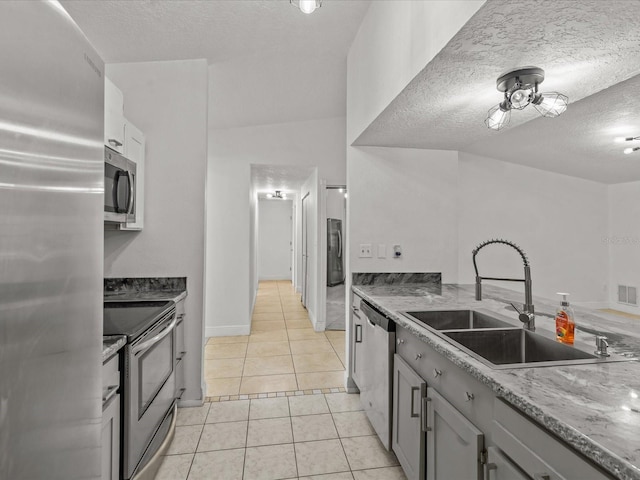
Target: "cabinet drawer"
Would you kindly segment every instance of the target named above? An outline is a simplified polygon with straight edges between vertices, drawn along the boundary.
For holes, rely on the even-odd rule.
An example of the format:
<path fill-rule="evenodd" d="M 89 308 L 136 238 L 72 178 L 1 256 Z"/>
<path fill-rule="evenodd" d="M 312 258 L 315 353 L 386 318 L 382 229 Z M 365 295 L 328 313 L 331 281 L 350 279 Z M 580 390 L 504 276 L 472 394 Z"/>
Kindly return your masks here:
<path fill-rule="evenodd" d="M 486 420 L 491 417 L 494 396 L 490 389 L 481 383 L 469 374 L 448 360 L 427 344 L 404 328 L 398 327 L 396 334 L 397 339 L 396 352 L 432 387 L 448 400 L 453 406 L 481 428 L 490 426 Z"/>
<path fill-rule="evenodd" d="M 547 478 L 551 480 L 587 479 L 592 480 L 611 479 L 613 478 L 591 463 L 570 447 L 557 439 L 499 398 L 495 398 L 494 417 L 492 432 L 493 442 L 523 470 L 532 478 Z"/>
<path fill-rule="evenodd" d="M 103 391 L 113 386 L 120 386 L 119 359 L 119 354 L 116 354 L 103 364 L 102 371 L 102 381 Z"/>
<path fill-rule="evenodd" d="M 404 328 L 397 326 L 396 329 L 396 353 L 402 357 L 404 361 L 419 374 L 429 382 L 430 378 L 429 376 L 425 376 L 426 368 L 424 365 L 427 355 L 428 346 L 417 337 Z"/>
<path fill-rule="evenodd" d="M 359 314 L 360 306 L 362 299 L 358 295 L 354 294 L 353 295 L 352 308 L 352 312 L 358 314 Z"/>

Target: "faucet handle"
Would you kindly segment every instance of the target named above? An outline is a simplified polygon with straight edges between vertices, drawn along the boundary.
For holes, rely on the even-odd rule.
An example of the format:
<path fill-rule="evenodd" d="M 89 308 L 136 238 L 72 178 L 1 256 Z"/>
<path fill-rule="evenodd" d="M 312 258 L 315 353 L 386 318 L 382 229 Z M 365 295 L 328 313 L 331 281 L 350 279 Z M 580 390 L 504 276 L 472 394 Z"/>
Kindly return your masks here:
<path fill-rule="evenodd" d="M 595 354 L 601 357 L 609 357 L 610 355 L 607 350 L 609 346 L 607 341 L 607 337 L 603 336 L 597 335 L 595 339 L 596 345 L 596 349 Z"/>
<path fill-rule="evenodd" d="M 525 324 L 524 327 L 529 330 L 535 331 L 535 317 L 534 313 L 525 311 L 521 311 L 515 304 L 511 303 L 511 306 L 515 309 L 518 314 L 518 317 L 521 322 Z"/>

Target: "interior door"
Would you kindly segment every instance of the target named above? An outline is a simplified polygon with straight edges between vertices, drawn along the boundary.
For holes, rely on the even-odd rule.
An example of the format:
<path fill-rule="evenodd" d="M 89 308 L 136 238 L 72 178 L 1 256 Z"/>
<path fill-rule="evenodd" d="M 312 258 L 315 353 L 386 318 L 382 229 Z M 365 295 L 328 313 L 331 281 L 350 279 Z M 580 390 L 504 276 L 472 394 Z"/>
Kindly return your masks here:
<path fill-rule="evenodd" d="M 301 240 L 302 244 L 301 246 L 302 258 L 302 303 L 306 309 L 307 303 L 308 275 L 308 201 L 309 193 L 302 200 L 302 236 Z"/>

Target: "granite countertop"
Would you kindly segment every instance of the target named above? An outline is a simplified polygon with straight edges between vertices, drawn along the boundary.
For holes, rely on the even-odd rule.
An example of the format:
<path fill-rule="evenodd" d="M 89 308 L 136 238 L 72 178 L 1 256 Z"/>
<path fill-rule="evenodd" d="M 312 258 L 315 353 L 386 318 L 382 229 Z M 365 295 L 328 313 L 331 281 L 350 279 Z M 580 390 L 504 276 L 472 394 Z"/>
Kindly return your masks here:
<path fill-rule="evenodd" d="M 105 362 L 113 356 L 126 344 L 126 335 L 108 335 L 103 337 L 103 363 Z"/>
<path fill-rule="evenodd" d="M 134 291 L 104 292 L 104 301 L 124 301 L 147 300 L 171 300 L 177 303 L 178 302 L 187 297 L 187 290 L 160 290 L 158 291 Z"/>
<path fill-rule="evenodd" d="M 510 318 L 515 326 L 521 327 L 517 314 L 508 303 L 522 304 L 524 294 L 489 285 L 483 285 L 483 301 L 475 301 L 473 285 L 442 285 L 441 291 L 419 284 L 404 284 L 383 286 L 353 285 L 353 291 L 380 309 L 431 346 L 444 356 L 490 388 L 499 396 L 617 477 L 640 480 L 640 387 L 639 364 L 636 360 L 607 363 L 497 370 L 487 366 L 400 313 L 413 310 L 440 310 L 444 308 L 479 309 L 489 310 Z M 612 356 L 640 357 L 640 320 L 574 306 L 576 323 L 576 348 L 592 353 L 595 348 L 595 334 L 608 336 Z M 555 303 L 536 297 L 534 303 L 536 310 L 536 332 L 550 338 L 555 338 Z"/>

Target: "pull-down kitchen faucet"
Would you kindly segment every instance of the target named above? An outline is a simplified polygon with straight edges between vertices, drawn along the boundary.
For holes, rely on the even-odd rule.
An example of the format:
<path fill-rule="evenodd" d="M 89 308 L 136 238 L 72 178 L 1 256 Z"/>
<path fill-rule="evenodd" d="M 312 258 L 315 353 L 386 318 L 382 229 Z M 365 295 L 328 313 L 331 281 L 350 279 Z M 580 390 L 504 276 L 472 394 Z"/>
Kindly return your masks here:
<path fill-rule="evenodd" d="M 531 331 L 535 331 L 535 322 L 534 307 L 532 303 L 532 285 L 529 262 L 523 250 L 514 243 L 507 240 L 499 239 L 493 239 L 481 243 L 474 249 L 472 258 L 476 276 L 476 300 L 482 300 L 482 293 L 481 280 L 509 281 L 524 282 L 525 290 L 525 302 L 521 311 L 514 305 L 512 305 L 519 315 L 519 320 L 523 322 L 523 328 Z M 478 272 L 476 261 L 476 256 L 481 249 L 490 244 L 503 244 L 514 248 L 520 255 L 524 264 L 524 279 L 501 278 L 491 277 L 481 277 Z"/>

